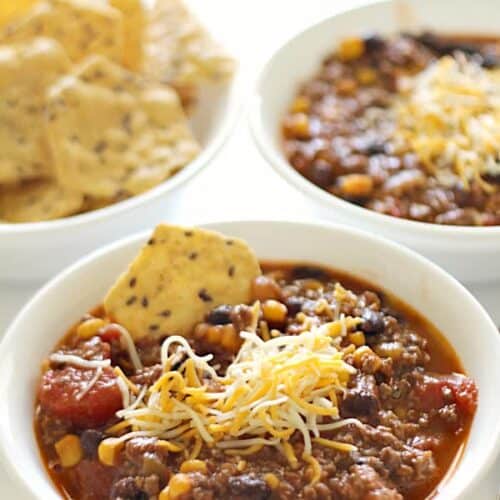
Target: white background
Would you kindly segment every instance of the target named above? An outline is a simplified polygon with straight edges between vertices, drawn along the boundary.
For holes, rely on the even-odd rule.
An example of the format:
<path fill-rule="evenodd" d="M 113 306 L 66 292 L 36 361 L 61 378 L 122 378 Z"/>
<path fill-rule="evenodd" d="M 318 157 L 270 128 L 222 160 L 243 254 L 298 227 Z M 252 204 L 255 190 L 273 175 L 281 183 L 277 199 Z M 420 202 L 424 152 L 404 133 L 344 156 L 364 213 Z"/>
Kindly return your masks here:
<path fill-rule="evenodd" d="M 304 199 L 274 173 L 257 152 L 250 135 L 243 102 L 241 115 L 233 133 L 225 147 L 208 168 L 189 183 L 189 190 L 174 214 L 165 214 L 166 218 L 178 222 L 200 222 L 212 219 L 305 218 L 311 213 Z M 363 0 L 190 0 L 190 4 L 211 30 L 238 58 L 245 76 L 245 97 L 249 97 L 259 68 L 272 52 L 287 39 L 302 28 L 347 7 L 363 3 Z M 17 311 L 34 292 L 37 286 L 28 287 L 0 285 L 0 336 Z M 486 288 L 472 290 L 500 325 L 500 287 L 491 286 Z M 473 496 L 478 500 L 494 500 L 499 489 L 500 460 L 489 478 Z M 0 500 L 23 499 L 0 469 Z"/>

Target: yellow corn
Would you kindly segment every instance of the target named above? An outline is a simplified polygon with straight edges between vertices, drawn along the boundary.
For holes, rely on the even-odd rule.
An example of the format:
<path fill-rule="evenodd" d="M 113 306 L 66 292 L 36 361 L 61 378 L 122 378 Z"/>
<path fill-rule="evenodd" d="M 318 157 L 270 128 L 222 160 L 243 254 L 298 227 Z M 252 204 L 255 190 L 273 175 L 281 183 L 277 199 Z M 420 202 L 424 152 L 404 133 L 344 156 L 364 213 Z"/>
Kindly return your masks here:
<path fill-rule="evenodd" d="M 365 336 L 363 332 L 361 331 L 357 331 L 347 336 L 348 340 L 353 344 L 356 346 L 361 346 L 365 344 L 366 342 Z"/>
<path fill-rule="evenodd" d="M 81 445 L 80 440 L 78 436 L 72 434 L 68 434 L 55 443 L 55 449 L 59 458 L 60 463 L 64 468 L 72 467 L 76 465 L 80 462 L 83 457 L 83 451 Z"/>
<path fill-rule="evenodd" d="M 279 486 L 280 482 L 278 478 L 275 474 L 272 473 L 268 473 L 264 475 L 264 479 L 269 487 L 273 490 L 277 489 Z"/>
<path fill-rule="evenodd" d="M 180 467 L 180 472 L 185 473 L 193 472 L 197 472 L 205 474 L 207 473 L 207 467 L 205 461 L 200 460 L 196 459 L 187 460 L 182 463 Z"/>
<path fill-rule="evenodd" d="M 374 188 L 373 180 L 370 176 L 362 174 L 349 174 L 339 178 L 340 188 L 343 193 L 348 196 L 361 197 L 370 195 Z"/>
<path fill-rule="evenodd" d="M 247 463 L 245 460 L 239 460 L 236 466 L 236 467 L 239 472 L 243 472 L 246 469 Z"/>
<path fill-rule="evenodd" d="M 103 319 L 97 318 L 91 318 L 81 323 L 77 328 L 76 332 L 79 337 L 83 339 L 88 339 L 96 335 L 99 329 L 106 325 L 106 323 Z"/>
<path fill-rule="evenodd" d="M 309 119 L 307 115 L 303 113 L 297 113 L 292 115 L 289 119 L 286 124 L 286 131 L 295 136 L 302 139 L 307 139 L 310 135 L 310 130 Z"/>
<path fill-rule="evenodd" d="M 374 369 L 376 370 L 381 366 L 382 362 L 381 358 L 374 352 L 373 352 L 371 348 L 365 345 L 357 348 L 353 355 L 354 364 L 359 367 L 361 366 L 365 357 L 373 359 L 374 365 Z"/>
<path fill-rule="evenodd" d="M 357 37 L 350 37 L 344 39 L 340 44 L 338 51 L 339 58 L 343 61 L 351 61 L 360 58 L 363 54 L 365 49 L 364 42 L 361 38 Z"/>
<path fill-rule="evenodd" d="M 310 99 L 305 96 L 298 96 L 295 100 L 292 105 L 291 110 L 294 113 L 306 113 L 309 111 L 310 105 Z"/>
<path fill-rule="evenodd" d="M 100 462 L 105 465 L 109 466 L 113 466 L 116 462 L 119 453 L 123 447 L 124 443 L 116 438 L 107 438 L 100 443 L 98 449 L 98 457 Z"/>
<path fill-rule="evenodd" d="M 222 337 L 220 341 L 221 345 L 228 351 L 236 353 L 238 350 L 241 344 L 240 338 L 236 332 L 235 328 L 232 324 L 228 324 L 223 326 L 222 333 Z"/>
<path fill-rule="evenodd" d="M 172 476 L 169 482 L 168 487 L 168 496 L 168 500 L 177 500 L 183 496 L 191 491 L 192 485 L 191 478 L 190 480 L 189 476 L 183 473 L 179 473 Z M 160 495 L 160 500 L 164 500 L 163 499 Z"/>
<path fill-rule="evenodd" d="M 336 92 L 340 95 L 344 96 L 348 96 L 354 94 L 357 88 L 357 83 L 354 79 L 350 78 L 343 78 L 338 81 L 335 86 Z"/>
<path fill-rule="evenodd" d="M 287 307 L 283 304 L 275 300 L 270 299 L 265 301 L 262 306 L 262 310 L 264 318 L 266 321 L 274 323 L 281 323 L 285 321 L 287 313 Z"/>
<path fill-rule="evenodd" d="M 356 72 L 356 80 L 363 85 L 368 85 L 372 84 L 376 81 L 377 77 L 377 73 L 372 68 L 366 67 L 361 67 L 363 68 L 359 68 Z"/>

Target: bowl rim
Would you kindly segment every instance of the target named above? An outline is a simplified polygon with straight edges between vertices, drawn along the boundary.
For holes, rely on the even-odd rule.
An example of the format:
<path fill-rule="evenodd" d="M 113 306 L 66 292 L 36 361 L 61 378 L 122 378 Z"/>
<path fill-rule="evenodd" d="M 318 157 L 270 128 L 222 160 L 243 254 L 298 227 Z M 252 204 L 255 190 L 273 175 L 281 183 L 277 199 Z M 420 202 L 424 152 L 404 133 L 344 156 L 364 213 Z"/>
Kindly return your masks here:
<path fill-rule="evenodd" d="M 215 87 L 226 88 L 227 94 L 227 108 L 224 114 L 220 119 L 218 129 L 206 147 L 203 147 L 198 155 L 178 172 L 158 185 L 144 192 L 126 199 L 98 209 L 66 217 L 46 221 L 15 223 L 0 222 L 0 237 L 56 232 L 76 228 L 90 224 L 97 224 L 105 219 L 124 214 L 163 196 L 181 186 L 210 164 L 235 130 L 234 126 L 239 116 L 243 106 L 244 85 L 244 75 L 239 61 L 235 61 L 236 67 L 233 75 L 226 81 L 207 85 Z"/>
<path fill-rule="evenodd" d="M 458 280 L 428 259 L 414 251 L 394 241 L 351 226 L 324 220 L 308 221 L 298 221 L 275 219 L 258 219 L 254 220 L 233 220 L 213 221 L 201 223 L 198 227 L 221 231 L 230 231 L 236 227 L 258 225 L 285 225 L 299 231 L 311 228 L 343 233 L 347 237 L 355 237 L 370 240 L 382 248 L 402 254 L 426 267 L 430 273 L 438 276 L 447 286 L 455 288 L 463 297 L 490 328 L 484 331 L 496 342 L 500 343 L 497 329 L 492 320 L 478 301 Z M 4 337 L 0 343 L 0 354 L 8 354 L 12 343 L 16 341 L 16 333 L 20 325 L 30 317 L 30 312 L 39 302 L 43 303 L 46 295 L 56 288 L 70 276 L 86 267 L 91 263 L 119 250 L 146 240 L 152 232 L 148 229 L 106 245 L 79 259 L 59 273 L 41 288 L 27 303 L 16 316 L 7 329 Z M 459 500 L 466 493 L 471 493 L 490 471 L 500 453 L 500 421 L 494 429 L 488 451 L 480 456 L 479 467 L 475 476 L 466 478 L 457 496 L 452 498 Z M 4 423 L 9 420 L 6 416 L 0 420 L 0 463 L 4 464 L 4 469 L 22 491 L 27 492 L 37 498 L 37 493 L 25 476 L 22 464 L 9 459 L 9 440 Z M 40 471 L 47 475 L 40 458 Z M 445 483 L 456 471 L 444 476 Z M 462 453 L 458 463 L 464 458 Z"/>
<path fill-rule="evenodd" d="M 312 31 L 334 22 L 339 18 L 354 13 L 375 8 L 383 8 L 394 4 L 394 0 L 369 0 L 365 4 L 352 7 L 347 7 L 323 19 L 307 24 L 285 40 L 269 55 L 258 71 L 249 105 L 249 123 L 253 138 L 261 154 L 280 176 L 285 178 L 288 183 L 299 190 L 314 202 L 319 202 L 333 212 L 339 209 L 353 217 L 373 224 L 391 226 L 391 229 L 434 237 L 462 237 L 471 236 L 487 238 L 500 238 L 500 226 L 456 226 L 416 221 L 410 219 L 400 218 L 377 212 L 351 203 L 325 191 L 298 173 L 288 161 L 284 159 L 282 149 L 274 145 L 272 140 L 266 132 L 266 128 L 262 120 L 261 105 L 265 105 L 261 94 L 261 90 L 273 68 L 274 64 L 287 50 L 291 44 Z M 416 1 L 412 1 L 412 5 L 417 5 Z M 302 82 L 298 81 L 297 86 Z"/>

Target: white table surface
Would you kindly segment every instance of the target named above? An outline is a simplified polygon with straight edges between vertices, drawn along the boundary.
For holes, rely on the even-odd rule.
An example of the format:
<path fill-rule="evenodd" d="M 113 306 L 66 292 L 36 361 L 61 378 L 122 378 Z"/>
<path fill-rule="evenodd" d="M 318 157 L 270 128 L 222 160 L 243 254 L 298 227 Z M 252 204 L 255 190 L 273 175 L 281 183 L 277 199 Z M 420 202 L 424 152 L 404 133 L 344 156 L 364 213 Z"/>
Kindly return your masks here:
<path fill-rule="evenodd" d="M 275 218 L 303 219 L 313 216 L 303 197 L 281 180 L 264 161 L 256 149 L 250 135 L 244 106 L 231 138 L 210 167 L 206 169 L 189 184 L 189 189 L 174 213 L 168 213 L 168 221 L 189 223 L 202 222 L 207 220 Z M 303 27 L 349 6 L 364 3 L 361 0 L 189 0 L 191 5 L 222 42 L 238 57 L 245 75 L 246 95 L 250 94 L 258 69 L 272 51 L 288 38 Z M 20 308 L 42 283 L 30 286 L 12 285 L 0 285 L 0 338 L 3 334 L 8 324 Z M 500 326 L 500 285 L 471 289 L 488 310 Z M 496 465 L 471 498 L 478 500 L 494 500 L 500 492 L 500 459 Z M 0 500 L 26 499 L 0 468 Z"/>

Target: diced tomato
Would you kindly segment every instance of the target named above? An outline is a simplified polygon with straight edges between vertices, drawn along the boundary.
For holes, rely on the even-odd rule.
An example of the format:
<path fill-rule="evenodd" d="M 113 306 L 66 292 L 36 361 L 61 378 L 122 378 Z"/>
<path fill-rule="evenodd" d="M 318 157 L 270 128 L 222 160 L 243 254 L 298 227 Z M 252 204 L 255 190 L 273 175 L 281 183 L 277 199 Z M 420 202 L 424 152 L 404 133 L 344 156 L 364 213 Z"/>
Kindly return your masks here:
<path fill-rule="evenodd" d="M 41 406 L 48 412 L 56 417 L 70 422 L 74 425 L 85 428 L 102 425 L 112 417 L 116 411 L 122 408 L 122 397 L 117 382 L 117 377 L 110 367 L 105 367 L 97 382 L 84 394 L 84 392 L 95 375 L 95 369 L 83 369 L 70 366 L 64 368 L 59 370 L 49 370 L 43 375 L 39 391 L 39 398 Z"/>
<path fill-rule="evenodd" d="M 118 328 L 112 324 L 110 324 L 105 326 L 100 330 L 99 334 L 102 340 L 106 342 L 111 342 L 117 340 L 119 340 L 121 336 L 120 332 Z"/>
<path fill-rule="evenodd" d="M 451 375 L 440 375 L 430 376 L 426 375 L 422 384 L 418 385 L 415 392 L 419 399 L 419 407 L 427 411 L 441 408 L 448 404 L 455 403 L 460 414 L 473 415 L 477 406 L 478 390 L 473 381 L 464 375 L 453 374 Z"/>
<path fill-rule="evenodd" d="M 449 386 L 454 392 L 456 404 L 460 412 L 472 415 L 475 413 L 477 407 L 478 391 L 477 387 L 473 381 L 466 377 L 459 377 L 462 379 L 457 383 L 453 383 Z"/>

